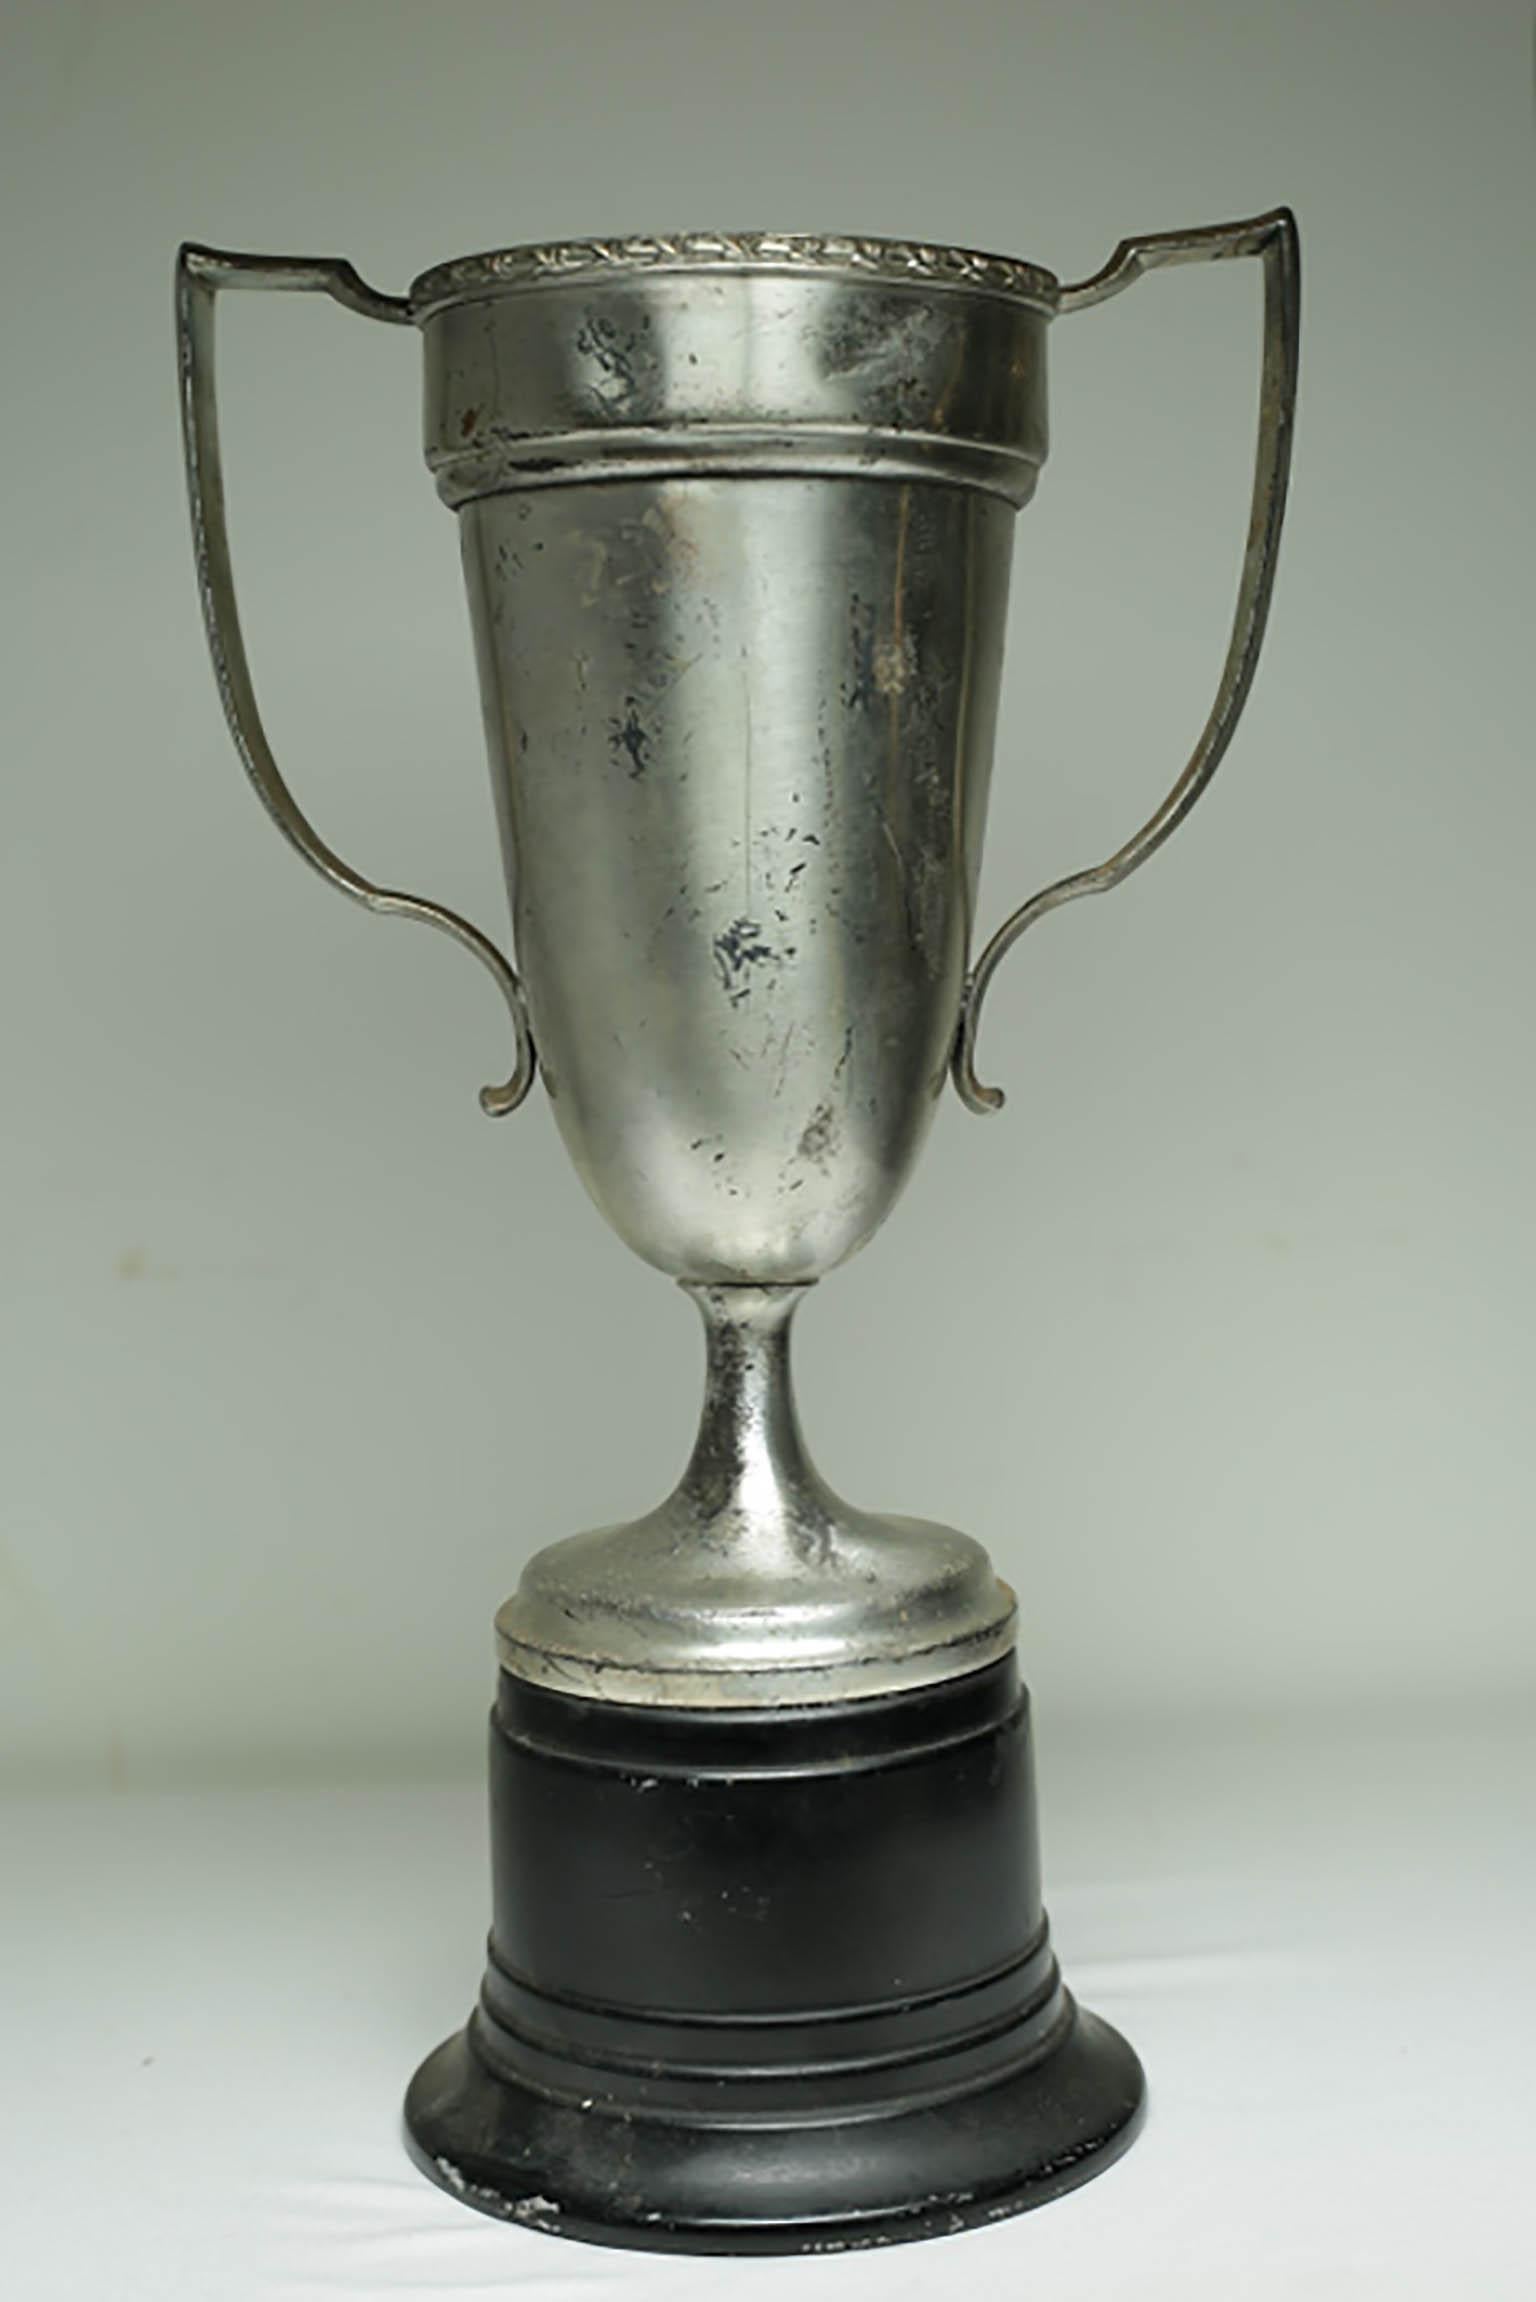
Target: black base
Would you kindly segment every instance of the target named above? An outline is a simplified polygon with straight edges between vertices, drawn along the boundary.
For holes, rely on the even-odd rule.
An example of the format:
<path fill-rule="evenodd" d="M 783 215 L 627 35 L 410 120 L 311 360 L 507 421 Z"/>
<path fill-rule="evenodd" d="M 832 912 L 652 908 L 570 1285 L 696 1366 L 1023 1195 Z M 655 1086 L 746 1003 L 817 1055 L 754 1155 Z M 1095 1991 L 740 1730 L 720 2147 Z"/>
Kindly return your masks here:
<path fill-rule="evenodd" d="M 1062 1989 L 1039 1904 L 1027 1706 L 1011 1660 L 939 1687 L 849 1704 L 750 1713 L 649 1710 L 558 1696 L 503 1674 L 493 1726 L 492 1796 L 496 1889 L 490 1968 L 471 2024 L 424 2063 L 406 2097 L 408 2144 L 423 2172 L 479 2210 L 556 2234 L 617 2246 L 727 2254 L 837 2251 L 961 2230 L 1038 2205 L 1091 2177 L 1129 2145 L 1141 2118 L 1144 2079 L 1131 2048 Z"/>

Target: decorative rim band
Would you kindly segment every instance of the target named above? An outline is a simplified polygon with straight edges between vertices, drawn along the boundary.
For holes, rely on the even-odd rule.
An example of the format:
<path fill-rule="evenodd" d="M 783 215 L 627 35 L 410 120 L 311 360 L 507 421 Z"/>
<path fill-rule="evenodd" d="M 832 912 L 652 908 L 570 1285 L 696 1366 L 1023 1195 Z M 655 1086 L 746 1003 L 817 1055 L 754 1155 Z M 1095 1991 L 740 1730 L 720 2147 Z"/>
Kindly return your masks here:
<path fill-rule="evenodd" d="M 432 267 L 417 278 L 409 295 L 414 317 L 479 292 L 496 292 L 549 285 L 584 276 L 599 278 L 630 272 L 762 269 L 842 273 L 902 282 L 980 290 L 1053 308 L 1060 284 L 1053 273 L 1023 261 L 956 247 L 866 237 L 759 232 L 690 233 L 526 245 L 474 255 Z"/>

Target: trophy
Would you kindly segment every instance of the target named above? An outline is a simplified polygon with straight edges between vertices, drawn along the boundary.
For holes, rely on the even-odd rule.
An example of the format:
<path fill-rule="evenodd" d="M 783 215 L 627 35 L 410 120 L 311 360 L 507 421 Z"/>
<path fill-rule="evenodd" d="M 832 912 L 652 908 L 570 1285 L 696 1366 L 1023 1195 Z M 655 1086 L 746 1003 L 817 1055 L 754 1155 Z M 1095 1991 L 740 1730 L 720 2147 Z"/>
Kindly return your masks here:
<path fill-rule="evenodd" d="M 845 1503 L 809 1459 L 790 1388 L 789 1329 L 805 1293 L 872 1236 L 910 1173 L 948 1078 L 975 1112 L 1003 1102 L 977 1072 L 977 1022 L 1000 960 L 1046 911 L 1121 882 L 1171 834 L 1214 774 L 1248 692 L 1270 600 L 1294 423 L 1299 283 L 1295 221 L 1281 210 L 1231 225 L 1129 239 L 1080 285 L 1028 263 L 954 248 L 855 237 L 706 233 L 521 247 L 441 264 L 399 298 L 373 290 L 346 262 L 182 249 L 176 274 L 180 377 L 197 572 L 221 701 L 244 766 L 279 830 L 320 874 L 363 905 L 445 928 L 490 968 L 510 1006 L 516 1066 L 480 1099 L 492 1115 L 514 1111 L 538 1075 L 587 1191 L 624 1241 L 693 1296 L 706 1332 L 705 1402 L 694 1452 L 671 1496 L 629 1523 L 571 1535 L 534 1556 L 501 1613 L 490 1747 L 494 1914 L 484 1983 L 468 2026 L 424 2061 L 406 2095 L 407 2143 L 425 2173 L 470 2205 L 527 2227 L 613 2245 L 731 2254 L 828 2251 L 964 2229 L 1046 2201 L 1108 2166 L 1137 2131 L 1144 2081 L 1132 2048 L 1064 1989 L 1041 1906 L 1027 1697 L 1017 1674 L 1015 1598 L 966 1533 Z M 315 833 L 275 762 L 255 700 L 233 593 L 213 389 L 218 289 L 309 290 L 423 338 L 426 460 L 460 527 L 517 967 L 463 917 L 363 878 Z M 1045 459 L 1047 329 L 1167 264 L 1258 257 L 1265 295 L 1258 442 L 1240 595 L 1215 701 L 1192 755 L 1155 815 L 1106 862 L 1035 894 L 971 956 L 1015 515 Z"/>

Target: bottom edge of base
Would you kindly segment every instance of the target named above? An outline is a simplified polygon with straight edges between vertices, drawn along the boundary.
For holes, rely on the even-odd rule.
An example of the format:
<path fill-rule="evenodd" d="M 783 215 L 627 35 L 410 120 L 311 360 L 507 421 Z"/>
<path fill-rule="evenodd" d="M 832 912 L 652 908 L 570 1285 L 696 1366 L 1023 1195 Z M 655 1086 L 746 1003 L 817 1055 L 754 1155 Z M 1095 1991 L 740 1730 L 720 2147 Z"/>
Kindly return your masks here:
<path fill-rule="evenodd" d="M 921 2240 L 982 2227 L 1041 2206 L 1094 2178 L 1130 2147 L 1145 2117 L 1145 2079 L 1134 2051 L 1111 2026 L 1079 2009 L 1061 2046 L 1024 2071 L 938 2105 L 855 2121 L 774 2126 L 674 2123 L 562 2102 L 490 2072 L 461 2031 L 424 2061 L 406 2094 L 405 2137 L 410 2156 L 428 2179 L 475 2210 L 505 2222 L 578 2242 L 636 2250 L 723 2255 L 839 2253 Z"/>

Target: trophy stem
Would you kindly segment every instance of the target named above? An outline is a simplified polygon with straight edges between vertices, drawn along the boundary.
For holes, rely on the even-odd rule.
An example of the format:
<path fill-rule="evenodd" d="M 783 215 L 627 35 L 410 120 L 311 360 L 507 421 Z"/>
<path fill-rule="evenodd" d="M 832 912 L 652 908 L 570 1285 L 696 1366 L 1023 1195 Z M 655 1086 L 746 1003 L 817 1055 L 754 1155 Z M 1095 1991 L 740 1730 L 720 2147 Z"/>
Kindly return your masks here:
<path fill-rule="evenodd" d="M 980 1543 L 950 1527 L 861 1509 L 840 1497 L 814 1467 L 801 1430 L 790 1378 L 790 1323 L 811 1282 L 744 1284 L 684 1281 L 704 1320 L 707 1358 L 704 1402 L 695 1444 L 683 1475 L 663 1502 L 639 1518 L 567 1538 L 535 1554 L 497 1618 L 499 1658 L 519 1678 L 563 1693 L 619 1703 L 707 1709 L 858 1700 L 963 1676 L 1012 1653 L 1015 1605 Z"/>
<path fill-rule="evenodd" d="M 785 1556 L 800 1564 L 823 1564 L 828 1556 L 840 1503 L 812 1464 L 802 1433 L 792 1387 L 789 1344 L 792 1319 L 811 1283 L 768 1286 L 683 1283 L 705 1320 L 707 1358 L 706 1385 L 700 1427 L 690 1461 L 670 1505 L 688 1515 L 704 1542 Z"/>

